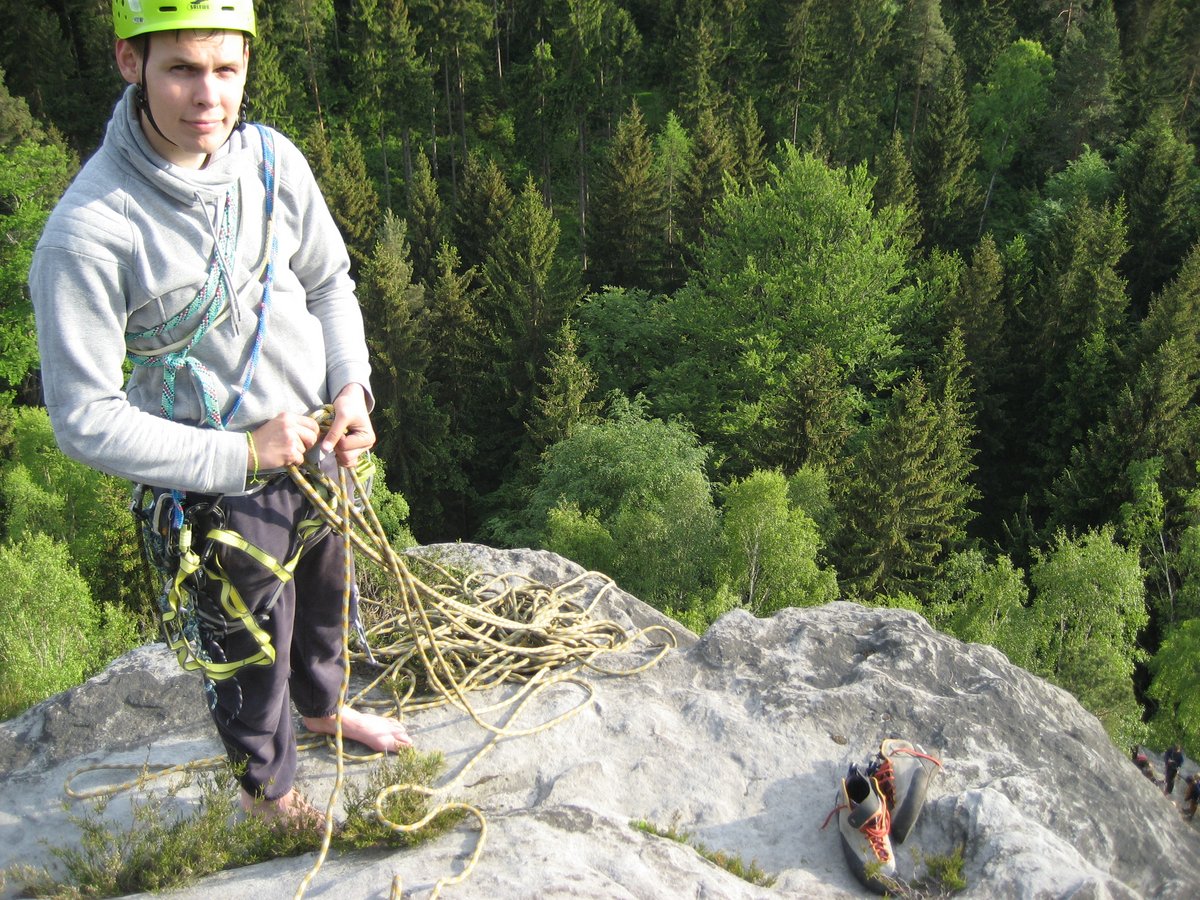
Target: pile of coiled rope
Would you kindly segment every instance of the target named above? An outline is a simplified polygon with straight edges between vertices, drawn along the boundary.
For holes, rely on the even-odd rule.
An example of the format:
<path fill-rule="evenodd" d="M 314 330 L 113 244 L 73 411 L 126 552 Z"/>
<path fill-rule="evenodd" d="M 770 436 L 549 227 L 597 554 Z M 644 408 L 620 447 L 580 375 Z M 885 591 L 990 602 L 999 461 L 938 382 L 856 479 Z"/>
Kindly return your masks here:
<path fill-rule="evenodd" d="M 431 897 L 468 877 L 481 855 L 487 835 L 487 819 L 478 807 L 455 801 L 440 801 L 415 822 L 392 822 L 385 813 L 385 801 L 394 794 L 411 791 L 428 797 L 451 796 L 469 770 L 500 740 L 546 730 L 585 709 L 594 699 L 593 685 L 582 677 L 583 669 L 606 675 L 632 675 L 654 666 L 675 644 L 674 633 L 660 625 L 630 632 L 617 622 L 595 615 L 598 604 L 614 587 L 609 577 L 591 571 L 552 587 L 517 573 L 460 575 L 424 556 L 418 564 L 424 580 L 413 573 L 410 558 L 393 550 L 372 506 L 357 469 L 339 468 L 337 480 L 308 463 L 288 470 L 326 525 L 340 535 L 346 549 L 343 600 L 343 675 L 335 734 L 299 745 L 302 751 L 332 743 L 336 756 L 336 778 L 326 806 L 324 839 L 315 863 L 294 893 L 301 898 L 328 855 L 333 832 L 333 812 L 344 781 L 344 761 L 377 759 L 382 755 L 352 756 L 343 750 L 341 708 L 373 706 L 377 714 L 403 716 L 449 703 L 491 734 L 481 747 L 449 781 L 432 789 L 420 784 L 388 785 L 375 799 L 375 815 L 384 826 L 398 832 L 416 832 L 446 810 L 461 809 L 478 822 L 479 834 L 472 854 L 460 871 L 435 882 Z M 84 772 L 122 768 L 103 764 L 80 768 L 67 780 L 66 793 L 76 799 L 111 795 L 162 777 L 221 764 L 222 756 L 142 772 L 136 780 L 87 791 L 74 790 L 71 782 Z M 569 709 L 535 725 L 517 728 L 514 724 L 525 707 L 550 687 L 567 683 L 579 689 L 582 699 Z M 376 596 L 359 597 L 360 614 L 367 625 L 359 634 L 359 647 L 351 648 L 351 607 L 356 588 L 352 559 L 371 561 L 383 574 L 386 587 Z M 596 660 L 600 655 L 632 650 L 648 658 L 624 668 L 605 667 Z M 372 678 L 351 697 L 349 691 L 352 662 L 370 662 Z M 469 694 L 498 688 L 492 699 L 485 708 L 472 704 Z M 391 885 L 392 898 L 402 895 L 399 875 Z"/>
<path fill-rule="evenodd" d="M 391 785 L 376 797 L 376 814 L 384 825 L 398 831 L 415 831 L 448 809 L 462 809 L 475 817 L 480 829 L 474 852 L 460 873 L 437 881 L 432 896 L 437 897 L 444 886 L 464 880 L 476 864 L 486 840 L 487 820 L 478 808 L 454 801 L 440 804 L 415 823 L 398 823 L 387 820 L 382 803 L 396 792 L 449 793 L 497 740 L 531 734 L 554 726 L 588 706 L 594 696 L 591 684 L 579 676 L 581 668 L 608 675 L 631 675 L 652 667 L 675 645 L 674 634 L 662 625 L 630 632 L 616 622 L 592 615 L 603 596 L 614 587 L 609 577 L 587 572 L 565 583 L 549 587 L 517 573 L 455 575 L 434 561 L 422 560 L 422 569 L 435 573 L 432 585 L 415 576 L 404 558 L 392 548 L 355 470 L 341 467 L 337 483 L 314 466 L 292 469 L 290 474 L 328 526 L 341 535 L 346 547 L 383 569 L 394 594 L 381 600 L 361 599 L 360 604 L 370 624 L 365 630 L 366 646 L 353 655 L 349 646 L 352 575 L 348 558 L 343 599 L 344 656 L 343 705 L 372 704 L 371 694 L 388 685 L 397 714 L 449 703 L 464 712 L 492 736 L 451 781 L 434 790 L 415 784 Z M 570 683 L 583 690 L 584 700 L 562 713 L 532 727 L 516 728 L 511 725 L 529 702 L 552 685 Z M 340 717 L 334 739 L 339 771 L 326 813 L 326 835 L 319 857 L 295 895 L 301 897 L 324 860 L 332 831 L 332 809 L 343 777 Z M 618 670 L 597 664 L 597 655 L 633 649 L 637 644 L 655 650 L 643 663 Z M 346 696 L 352 656 L 372 661 L 383 670 L 352 698 Z M 475 708 L 467 694 L 504 685 L 519 686 L 503 700 L 484 709 Z M 602 583 L 589 602 L 582 601 L 595 578 Z M 392 897 L 401 896 L 399 877 L 392 883 Z M 483 716 L 500 712 L 504 721 L 493 722 Z M 402 683 L 409 687 L 402 698 L 394 686 Z"/>

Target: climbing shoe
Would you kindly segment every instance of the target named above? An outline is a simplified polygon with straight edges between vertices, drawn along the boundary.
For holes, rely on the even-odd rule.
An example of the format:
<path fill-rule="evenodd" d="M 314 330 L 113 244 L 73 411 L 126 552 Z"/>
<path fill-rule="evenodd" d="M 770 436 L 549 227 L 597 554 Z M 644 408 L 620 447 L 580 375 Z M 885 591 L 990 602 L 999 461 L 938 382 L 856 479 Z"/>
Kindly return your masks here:
<path fill-rule="evenodd" d="M 857 764 L 851 764 L 847 776 L 842 779 L 834 810 L 837 814 L 843 852 L 850 870 L 863 885 L 876 893 L 883 894 L 897 886 L 895 857 L 889 835 L 890 821 L 889 810 L 876 780 L 859 768 Z"/>
<path fill-rule="evenodd" d="M 882 741 L 878 754 L 868 767 L 867 775 L 876 781 L 890 813 L 890 838 L 897 843 L 903 843 L 915 825 L 924 805 L 930 780 L 941 764 L 939 760 L 925 752 L 923 748 L 905 740 L 888 738 Z"/>

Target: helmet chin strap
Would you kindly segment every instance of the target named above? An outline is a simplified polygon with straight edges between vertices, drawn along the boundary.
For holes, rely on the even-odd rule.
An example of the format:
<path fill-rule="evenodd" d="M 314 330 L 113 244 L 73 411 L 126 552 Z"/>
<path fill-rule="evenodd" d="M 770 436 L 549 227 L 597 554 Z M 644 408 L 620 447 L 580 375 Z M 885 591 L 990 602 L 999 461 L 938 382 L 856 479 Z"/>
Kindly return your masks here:
<path fill-rule="evenodd" d="M 138 108 L 144 115 L 159 136 L 173 146 L 179 146 L 166 136 L 158 125 L 151 110 L 146 89 L 146 75 L 150 45 L 150 35 L 146 35 L 142 55 L 141 76 L 136 91 L 136 99 Z"/>

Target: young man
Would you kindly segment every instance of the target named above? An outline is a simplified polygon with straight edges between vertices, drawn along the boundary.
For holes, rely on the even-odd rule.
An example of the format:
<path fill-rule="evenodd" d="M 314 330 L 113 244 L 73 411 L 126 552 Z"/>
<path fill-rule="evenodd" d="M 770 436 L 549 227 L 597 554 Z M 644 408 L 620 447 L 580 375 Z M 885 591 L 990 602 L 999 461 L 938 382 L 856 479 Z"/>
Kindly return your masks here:
<path fill-rule="evenodd" d="M 310 731 L 333 733 L 341 675 L 341 611 L 345 572 L 339 535 L 301 536 L 297 526 L 312 510 L 284 470 L 316 455 L 325 466 L 350 465 L 374 443 L 367 352 L 346 249 L 304 157 L 287 138 L 262 126 L 244 127 L 244 91 L 255 24 L 251 0 L 159 5 L 158 0 L 113 0 L 116 65 L 129 85 L 111 117 L 103 144 L 78 175 L 48 220 L 31 266 L 30 287 L 37 320 L 45 400 L 61 449 L 77 460 L 175 497 L 181 510 L 191 504 L 218 505 L 226 528 L 280 562 L 302 551 L 293 579 L 278 580 L 244 552 L 221 545 L 215 555 L 226 576 L 269 638 L 275 655 L 272 665 L 245 665 L 228 678 L 205 678 L 206 696 L 221 739 L 240 774 L 243 809 L 268 818 L 312 820 L 315 813 L 294 787 L 296 751 L 291 702 Z M 411 744 L 400 722 L 346 708 L 341 709 L 344 735 L 383 752 Z M 246 659 L 250 638 L 245 629 L 202 626 L 201 641 L 212 659 Z M 331 420 L 323 437 L 313 412 L 332 404 Z M 127 356 L 135 365 L 126 384 L 121 367 Z"/>

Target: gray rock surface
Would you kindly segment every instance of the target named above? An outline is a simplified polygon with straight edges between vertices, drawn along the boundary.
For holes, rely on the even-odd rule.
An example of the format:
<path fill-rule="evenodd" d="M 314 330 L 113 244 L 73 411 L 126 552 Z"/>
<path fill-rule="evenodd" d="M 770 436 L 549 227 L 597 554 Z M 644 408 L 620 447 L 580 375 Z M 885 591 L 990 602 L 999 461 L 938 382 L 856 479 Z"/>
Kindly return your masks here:
<path fill-rule="evenodd" d="M 443 889 L 449 898 L 658 898 L 865 897 L 844 863 L 835 822 L 821 829 L 849 762 L 865 762 L 885 736 L 901 736 L 937 752 L 943 761 L 918 824 L 896 855 L 902 877 L 915 874 L 920 855 L 944 855 L 963 848 L 967 898 L 1192 898 L 1200 895 L 1200 837 L 1070 695 L 1008 663 L 998 651 L 938 634 L 918 615 L 839 602 L 816 608 L 785 610 L 764 621 L 738 611 L 725 616 L 700 640 L 619 590 L 599 610 L 632 629 L 660 623 L 676 632 L 680 646 L 650 670 L 627 678 L 587 674 L 595 702 L 550 730 L 499 741 L 459 778 L 452 795 L 480 807 L 489 822 L 482 858 L 466 880 Z M 0 869 L 19 863 L 55 866 L 48 847 L 78 839 L 64 806 L 63 782 L 85 765 L 179 763 L 220 753 L 195 675 L 183 673 L 161 644 L 129 653 L 92 680 L 0 725 Z M 398 874 L 407 896 L 428 897 L 436 881 L 462 870 L 479 833 L 469 821 L 426 847 L 330 856 L 304 893 L 306 897 L 386 898 Z M 219 874 L 171 896 L 255 900 L 292 896 L 315 863 L 311 854 Z M 442 707 L 407 719 L 420 747 L 445 753 L 448 780 L 455 778 L 490 737 L 463 713 Z M 579 567 L 550 553 L 442 544 L 425 550 L 492 572 L 520 571 L 550 585 L 577 576 Z M 713 850 L 723 850 L 778 876 L 773 888 L 755 887 L 710 863 L 685 845 L 635 830 L 632 820 L 677 827 Z M 301 785 L 321 806 L 331 791 L 335 763 L 329 753 L 315 750 L 302 758 Z M 581 689 L 564 683 L 522 713 L 520 724 L 533 725 L 579 702 Z M 106 813 L 118 824 L 129 819 L 129 794 L 113 799 Z M 90 773 L 76 780 L 79 788 L 129 775 Z M 17 895 L 11 878 L 0 897 Z"/>

